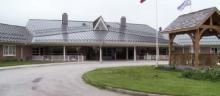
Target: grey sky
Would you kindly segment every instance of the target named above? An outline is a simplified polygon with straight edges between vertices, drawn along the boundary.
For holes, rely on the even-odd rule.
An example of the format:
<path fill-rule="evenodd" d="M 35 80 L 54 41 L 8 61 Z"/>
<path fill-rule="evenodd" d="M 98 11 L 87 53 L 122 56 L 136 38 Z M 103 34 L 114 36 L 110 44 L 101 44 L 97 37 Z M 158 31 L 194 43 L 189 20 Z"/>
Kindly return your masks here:
<path fill-rule="evenodd" d="M 155 28 L 155 0 L 146 0 L 145 4 L 140 4 L 138 0 L 1 0 L 0 7 L 0 23 L 4 23 L 16 25 L 26 25 L 28 19 L 61 19 L 61 14 L 66 11 L 69 15 L 69 19 L 74 20 L 81 20 L 85 21 L 86 20 L 91 21 L 95 20 L 98 16 L 102 15 L 107 22 L 118 22 L 121 16 L 126 16 L 129 23 L 134 23 L 147 24 Z M 174 20 L 178 16 L 190 12 L 190 7 L 188 7 L 183 11 L 177 11 L 177 7 L 184 1 L 182 0 L 158 0 L 159 20 L 159 26 L 165 27 Z M 192 10 L 194 11 L 215 6 L 215 7 L 220 8 L 220 0 L 192 0 Z"/>

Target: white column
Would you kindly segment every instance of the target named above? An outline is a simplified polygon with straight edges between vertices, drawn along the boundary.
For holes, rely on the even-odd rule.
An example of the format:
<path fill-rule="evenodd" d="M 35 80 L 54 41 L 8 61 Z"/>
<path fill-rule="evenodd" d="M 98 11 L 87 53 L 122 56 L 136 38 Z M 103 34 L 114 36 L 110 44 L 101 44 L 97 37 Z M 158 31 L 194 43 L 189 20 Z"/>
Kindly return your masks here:
<path fill-rule="evenodd" d="M 102 48 L 101 45 L 99 49 L 100 53 L 99 51 L 100 55 L 99 61 L 102 62 Z"/>
<path fill-rule="evenodd" d="M 136 46 L 134 46 L 134 61 L 138 60 L 137 59 L 137 58 L 136 55 L 137 57 L 136 50 Z"/>
<path fill-rule="evenodd" d="M 128 60 L 129 59 L 128 48 L 126 48 L 126 59 Z"/>
<path fill-rule="evenodd" d="M 63 60 L 65 63 L 66 59 L 66 46 L 63 46 Z"/>

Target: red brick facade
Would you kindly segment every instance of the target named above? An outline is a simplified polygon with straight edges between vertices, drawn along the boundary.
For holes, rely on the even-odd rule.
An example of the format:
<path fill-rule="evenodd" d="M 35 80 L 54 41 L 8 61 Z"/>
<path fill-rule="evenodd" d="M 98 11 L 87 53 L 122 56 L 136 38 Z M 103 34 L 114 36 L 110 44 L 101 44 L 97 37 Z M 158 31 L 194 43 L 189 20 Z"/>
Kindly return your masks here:
<path fill-rule="evenodd" d="M 15 55 L 16 59 L 20 60 L 24 59 L 22 60 L 31 60 L 32 54 L 32 50 L 31 46 L 16 45 L 16 57 Z M 1 59 L 5 58 L 3 56 L 3 47 L 4 46 L 0 45 L 0 59 Z M 22 49 L 23 47 L 23 51 L 22 53 Z"/>
<path fill-rule="evenodd" d="M 3 56 L 3 49 L 1 44 L 0 47 L 0 60 Z"/>
<path fill-rule="evenodd" d="M 24 59 L 30 60 L 32 57 L 32 47 L 30 46 L 24 46 L 23 49 L 23 53 Z"/>

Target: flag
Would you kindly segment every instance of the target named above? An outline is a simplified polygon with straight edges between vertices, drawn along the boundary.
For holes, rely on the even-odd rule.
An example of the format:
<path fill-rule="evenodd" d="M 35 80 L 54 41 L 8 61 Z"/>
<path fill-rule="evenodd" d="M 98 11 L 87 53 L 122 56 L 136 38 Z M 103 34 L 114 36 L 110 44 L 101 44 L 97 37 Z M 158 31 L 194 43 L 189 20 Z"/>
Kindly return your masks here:
<path fill-rule="evenodd" d="M 140 3 L 143 3 L 147 0 L 140 0 Z"/>
<path fill-rule="evenodd" d="M 177 9 L 180 11 L 184 10 L 184 8 L 191 5 L 191 0 L 184 0 L 184 1 Z"/>

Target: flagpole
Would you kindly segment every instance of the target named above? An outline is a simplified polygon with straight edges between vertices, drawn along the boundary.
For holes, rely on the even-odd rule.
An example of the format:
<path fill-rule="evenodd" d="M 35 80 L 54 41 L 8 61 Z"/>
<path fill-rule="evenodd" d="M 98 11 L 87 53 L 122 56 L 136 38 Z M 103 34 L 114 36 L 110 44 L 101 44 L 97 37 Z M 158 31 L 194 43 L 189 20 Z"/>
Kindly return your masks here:
<path fill-rule="evenodd" d="M 155 8 L 156 12 L 155 11 L 156 15 L 155 13 L 156 17 L 156 23 L 155 21 L 156 29 L 156 65 L 154 66 L 158 67 L 159 63 L 158 65 L 159 55 L 159 51 L 158 38 L 158 34 L 159 36 L 158 31 L 158 4 L 157 0 L 155 0 L 156 4 Z"/>
<path fill-rule="evenodd" d="M 189 2 L 191 2 L 190 7 L 190 14 L 192 11 L 192 1 Z"/>

